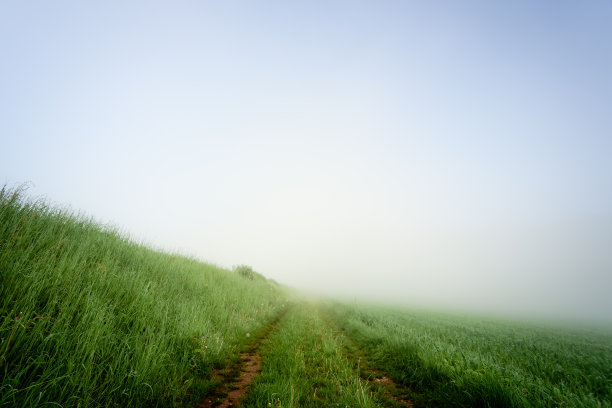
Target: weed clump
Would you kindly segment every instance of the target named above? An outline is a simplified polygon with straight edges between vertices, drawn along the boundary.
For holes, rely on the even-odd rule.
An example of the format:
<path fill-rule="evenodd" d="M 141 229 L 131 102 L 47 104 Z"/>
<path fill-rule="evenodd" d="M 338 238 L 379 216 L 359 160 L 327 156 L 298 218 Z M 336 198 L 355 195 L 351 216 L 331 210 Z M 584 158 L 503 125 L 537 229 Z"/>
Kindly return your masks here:
<path fill-rule="evenodd" d="M 235 273 L 244 278 L 251 280 L 261 280 L 265 281 L 266 279 L 264 276 L 254 271 L 251 266 L 245 265 L 237 265 L 232 268 Z"/>

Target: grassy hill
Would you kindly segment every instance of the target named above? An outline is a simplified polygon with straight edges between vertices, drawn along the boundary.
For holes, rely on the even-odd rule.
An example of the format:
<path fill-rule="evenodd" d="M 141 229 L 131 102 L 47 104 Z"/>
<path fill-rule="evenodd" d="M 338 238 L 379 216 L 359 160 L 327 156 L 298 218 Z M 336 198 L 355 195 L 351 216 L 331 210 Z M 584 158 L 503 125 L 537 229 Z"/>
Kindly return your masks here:
<path fill-rule="evenodd" d="M 279 286 L 264 279 L 249 279 L 239 274 L 180 256 L 154 251 L 92 221 L 49 206 L 44 201 L 32 202 L 21 197 L 20 191 L 3 188 L 0 195 L 0 406 L 34 406 L 41 402 L 52 402 L 61 407 L 112 406 L 196 405 L 215 384 L 209 373 L 236 355 L 250 337 L 278 315 L 286 302 L 286 296 Z"/>
<path fill-rule="evenodd" d="M 612 335 L 606 332 L 556 328 L 362 305 L 300 299 L 299 295 L 243 266 L 230 271 L 181 256 L 156 251 L 136 243 L 112 229 L 39 201 L 27 200 L 19 190 L 0 189 L 0 407 L 54 406 L 59 407 L 202 407 L 228 403 L 229 394 L 241 395 L 243 406 L 256 407 L 475 407 L 612 407 Z M 255 364 L 244 377 L 248 364 Z"/>

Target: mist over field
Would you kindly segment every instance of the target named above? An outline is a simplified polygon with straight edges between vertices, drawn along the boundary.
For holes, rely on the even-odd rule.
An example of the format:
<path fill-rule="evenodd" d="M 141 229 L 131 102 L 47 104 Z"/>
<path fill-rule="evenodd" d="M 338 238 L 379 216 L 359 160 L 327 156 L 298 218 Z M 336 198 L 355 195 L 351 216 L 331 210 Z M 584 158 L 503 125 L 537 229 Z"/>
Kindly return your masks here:
<path fill-rule="evenodd" d="M 98 4 L 32 1 L 0 4 L 0 183 L 12 185 L 30 182 L 28 193 L 85 213 L 155 247 L 183 253 L 226 267 L 242 263 L 284 284 L 313 293 L 456 310 L 538 318 L 612 322 L 612 118 L 612 25 L 612 4 L 604 1 L 585 2 L 441 3 L 400 2 L 216 3 L 211 2 L 139 3 L 106 2 Z"/>

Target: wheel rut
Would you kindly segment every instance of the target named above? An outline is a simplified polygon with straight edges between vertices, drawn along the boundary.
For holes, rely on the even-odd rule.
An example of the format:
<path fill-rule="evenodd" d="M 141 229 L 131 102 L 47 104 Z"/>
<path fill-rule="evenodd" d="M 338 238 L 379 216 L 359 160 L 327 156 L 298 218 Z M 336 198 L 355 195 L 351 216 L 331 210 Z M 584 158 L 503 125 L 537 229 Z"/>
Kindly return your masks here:
<path fill-rule="evenodd" d="M 367 370 L 367 372 L 370 376 L 374 376 L 374 379 L 366 378 L 371 384 L 375 383 L 382 387 L 383 387 L 386 396 L 402 406 L 413 408 L 414 407 L 413 403 L 409 400 L 404 398 L 399 394 L 403 391 L 401 389 L 393 380 L 386 376 L 375 370 Z"/>
<path fill-rule="evenodd" d="M 337 325 L 332 322 L 328 316 L 323 313 L 321 315 L 326 324 L 342 335 L 346 342 L 345 349 L 348 355 L 354 360 L 356 360 L 359 368 L 359 376 L 366 381 L 376 389 L 382 390 L 385 396 L 394 407 L 404 407 L 413 408 L 414 404 L 408 398 L 408 389 L 404 386 L 395 383 L 386 373 L 381 370 L 373 368 L 371 363 L 365 355 L 363 351 L 354 340 L 349 337 L 343 329 L 338 329 Z"/>
<path fill-rule="evenodd" d="M 286 315 L 288 308 L 285 308 L 267 327 L 258 337 L 256 341 L 244 352 L 240 356 L 240 361 L 232 366 L 217 370 L 213 374 L 216 378 L 220 380 L 221 384 L 212 395 L 206 397 L 198 406 L 198 408 L 221 408 L 238 407 L 247 394 L 250 386 L 258 375 L 261 368 L 262 357 L 258 350 L 262 340 L 266 339 L 282 318 Z"/>

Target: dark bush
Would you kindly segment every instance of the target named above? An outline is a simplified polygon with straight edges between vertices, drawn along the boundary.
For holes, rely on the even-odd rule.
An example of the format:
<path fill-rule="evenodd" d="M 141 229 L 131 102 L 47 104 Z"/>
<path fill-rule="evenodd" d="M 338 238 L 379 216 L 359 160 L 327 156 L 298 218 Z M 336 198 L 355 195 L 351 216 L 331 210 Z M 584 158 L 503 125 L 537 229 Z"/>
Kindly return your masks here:
<path fill-rule="evenodd" d="M 245 278 L 252 280 L 256 279 L 260 279 L 265 280 L 265 278 L 260 274 L 254 271 L 251 266 L 245 265 L 237 265 L 233 267 L 233 271 Z"/>

